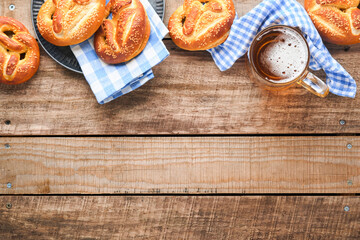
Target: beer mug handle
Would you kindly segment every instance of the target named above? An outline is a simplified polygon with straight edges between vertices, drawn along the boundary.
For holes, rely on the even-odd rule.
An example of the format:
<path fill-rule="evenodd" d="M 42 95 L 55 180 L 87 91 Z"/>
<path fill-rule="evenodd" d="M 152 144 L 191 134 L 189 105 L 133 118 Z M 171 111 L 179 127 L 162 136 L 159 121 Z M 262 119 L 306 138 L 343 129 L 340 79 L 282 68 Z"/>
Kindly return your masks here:
<path fill-rule="evenodd" d="M 327 96 L 329 92 L 329 88 L 326 83 L 316 76 L 310 72 L 308 72 L 307 77 L 303 79 L 298 82 L 301 85 L 306 89 L 312 93 L 318 96 L 323 98 Z"/>

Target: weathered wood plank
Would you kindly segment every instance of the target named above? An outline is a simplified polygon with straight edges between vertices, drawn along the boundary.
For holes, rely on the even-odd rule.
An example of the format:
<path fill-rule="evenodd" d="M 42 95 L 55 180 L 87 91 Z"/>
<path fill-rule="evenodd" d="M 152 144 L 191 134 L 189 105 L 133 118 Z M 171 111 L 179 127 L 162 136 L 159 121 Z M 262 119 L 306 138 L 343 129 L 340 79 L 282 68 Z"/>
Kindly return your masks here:
<path fill-rule="evenodd" d="M 17 86 L 0 85 L 0 135 L 112 135 L 157 134 L 257 134 L 332 133 L 360 133 L 360 100 L 345 99 L 331 95 L 325 99 L 320 99 L 299 88 L 294 88 L 281 93 L 270 93 L 259 89 L 250 79 L 245 58 L 241 58 L 230 71 L 220 72 L 207 52 L 187 52 L 179 49 L 169 40 L 164 41 L 170 51 L 171 55 L 166 61 L 154 68 L 156 78 L 141 88 L 104 106 L 98 105 L 88 85 L 82 76 L 62 68 L 49 58 L 43 50 L 41 54 L 41 66 L 36 76 L 27 83 Z M 359 59 L 360 45 L 354 46 L 346 53 L 341 46 L 328 45 L 332 53 L 356 79 L 360 78 L 357 63 Z M 27 27 L 31 28 L 29 12 L 30 2 L 26 3 L 16 0 L 16 11 L 10 12 L 7 7 L 12 1 L 6 0 L 1 3 L 0 14 L 20 18 Z M 235 2 L 239 10 L 246 12 L 259 1 L 239 1 Z M 181 1 L 167 1 L 167 12 L 174 10 Z M 348 122 L 345 126 L 338 125 L 341 118 Z M 10 126 L 5 124 L 5 120 L 11 120 Z"/>
<path fill-rule="evenodd" d="M 224 197 L 216 196 L 210 197 L 188 196 L 131 197 L 115 196 L 18 196 L 6 197 L 2 196 L 0 200 L 0 238 L 5 239 L 133 239 L 282 239 L 360 239 L 360 204 L 359 197 L 318 197 L 268 196 Z M 12 203 L 12 209 L 5 208 L 6 203 Z M 349 211 L 344 211 L 345 206 L 349 206 Z"/>
<path fill-rule="evenodd" d="M 231 70 L 222 73 L 217 69 L 208 53 L 186 52 L 177 48 L 169 39 L 165 42 L 171 53 L 170 57 L 154 69 L 156 78 L 141 88 L 106 105 L 98 105 L 88 85 L 82 76 L 61 68 L 42 51 L 41 66 L 36 76 L 27 83 L 17 86 L 0 85 L 0 135 L 72 135 L 77 134 L 86 135 L 171 134 L 218 134 L 321 133 L 360 133 L 360 99 L 348 99 L 331 95 L 325 99 L 321 99 L 300 88 L 293 88 L 280 93 L 273 93 L 259 89 L 248 77 L 247 65 L 244 58 L 240 59 Z M 330 46 L 334 55 L 356 79 L 360 79 L 357 63 L 358 62 L 360 46 L 358 44 L 345 53 L 341 47 Z M 347 124 L 343 127 L 339 123 L 340 118 L 346 120 Z M 10 126 L 5 124 L 5 120 L 11 120 Z"/>
<path fill-rule="evenodd" d="M 0 194 L 58 194 L 87 193 L 91 194 L 104 193 L 190 193 L 196 194 L 207 193 L 360 193 L 360 137 L 169 137 L 140 137 L 120 138 L 116 137 L 102 138 L 22 138 L 0 138 L 0 178 Z M 352 149 L 347 148 L 348 143 L 352 144 Z M 8 182 L 12 184 L 11 188 L 6 187 Z"/>

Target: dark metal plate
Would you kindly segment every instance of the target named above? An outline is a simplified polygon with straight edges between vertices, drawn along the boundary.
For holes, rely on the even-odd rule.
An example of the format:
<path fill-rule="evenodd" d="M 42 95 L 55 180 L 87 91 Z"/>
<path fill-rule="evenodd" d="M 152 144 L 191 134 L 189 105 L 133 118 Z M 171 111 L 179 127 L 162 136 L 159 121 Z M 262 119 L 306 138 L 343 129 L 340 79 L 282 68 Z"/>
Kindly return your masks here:
<path fill-rule="evenodd" d="M 51 58 L 64 67 L 68 69 L 78 73 L 82 73 L 82 71 L 79 64 L 71 50 L 70 47 L 62 47 L 56 46 L 46 41 L 41 35 L 38 30 L 37 25 L 37 19 L 38 13 L 45 0 L 32 0 L 31 4 L 32 14 L 32 20 L 34 29 L 38 39 L 39 43 L 43 48 L 47 52 Z M 165 10 L 165 0 L 149 0 L 149 1 L 159 16 L 163 21 Z"/>

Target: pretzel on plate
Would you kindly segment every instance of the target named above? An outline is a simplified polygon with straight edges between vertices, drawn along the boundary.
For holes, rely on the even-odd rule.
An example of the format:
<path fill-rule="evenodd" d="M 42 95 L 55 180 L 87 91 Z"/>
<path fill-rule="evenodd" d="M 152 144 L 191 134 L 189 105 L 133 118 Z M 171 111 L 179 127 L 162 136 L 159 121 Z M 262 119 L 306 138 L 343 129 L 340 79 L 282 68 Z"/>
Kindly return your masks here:
<path fill-rule="evenodd" d="M 40 34 L 49 42 L 58 46 L 66 46 L 80 43 L 91 37 L 98 29 L 104 17 L 106 0 L 47 0 L 40 9 L 37 19 L 37 24 Z"/>

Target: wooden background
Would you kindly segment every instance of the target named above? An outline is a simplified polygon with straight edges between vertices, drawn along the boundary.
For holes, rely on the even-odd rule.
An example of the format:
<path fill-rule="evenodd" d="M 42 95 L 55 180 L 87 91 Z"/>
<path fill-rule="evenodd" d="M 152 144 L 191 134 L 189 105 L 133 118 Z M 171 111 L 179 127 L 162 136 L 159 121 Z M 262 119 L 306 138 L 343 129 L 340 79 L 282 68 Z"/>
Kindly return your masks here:
<path fill-rule="evenodd" d="M 207 52 L 188 52 L 177 48 L 167 36 L 163 41 L 172 55 L 154 69 L 155 79 L 133 92 L 105 105 L 98 104 L 83 76 L 59 67 L 42 49 L 40 69 L 33 79 L 19 86 L 0 86 L 0 239 L 178 239 L 360 239 L 360 211 L 359 207 L 360 175 L 360 99 L 342 98 L 334 95 L 321 99 L 296 86 L 284 92 L 272 93 L 261 90 L 249 79 L 247 59 L 243 57 L 228 71 L 220 73 Z M 348 47 L 326 44 L 332 54 L 358 82 L 360 75 L 358 68 L 360 45 Z M 33 32 L 30 13 L 30 0 L 1 0 L 0 15 L 18 18 Z M 261 1 L 235 0 L 237 12 L 242 16 Z M 176 8 L 181 5 L 182 0 L 166 0 L 165 23 Z M 15 5 L 15 11 L 8 10 L 10 3 Z"/>

